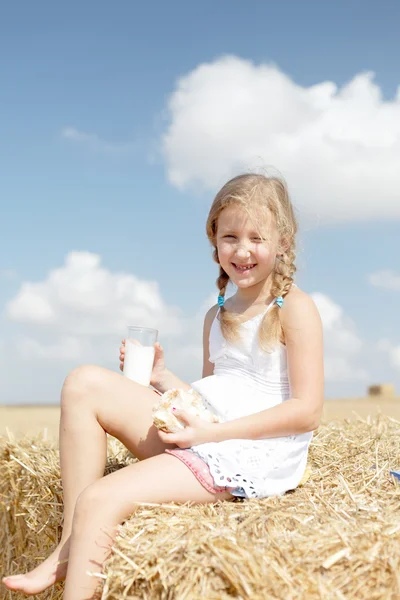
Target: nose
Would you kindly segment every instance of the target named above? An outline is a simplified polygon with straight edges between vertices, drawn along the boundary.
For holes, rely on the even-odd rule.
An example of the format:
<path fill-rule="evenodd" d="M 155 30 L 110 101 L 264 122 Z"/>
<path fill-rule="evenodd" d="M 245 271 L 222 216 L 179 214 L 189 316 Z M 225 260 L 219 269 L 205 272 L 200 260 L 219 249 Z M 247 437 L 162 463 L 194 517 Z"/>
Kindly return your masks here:
<path fill-rule="evenodd" d="M 241 244 L 237 246 L 236 251 L 236 255 L 241 258 L 245 258 L 249 256 L 250 252 L 248 248 L 245 244 Z"/>

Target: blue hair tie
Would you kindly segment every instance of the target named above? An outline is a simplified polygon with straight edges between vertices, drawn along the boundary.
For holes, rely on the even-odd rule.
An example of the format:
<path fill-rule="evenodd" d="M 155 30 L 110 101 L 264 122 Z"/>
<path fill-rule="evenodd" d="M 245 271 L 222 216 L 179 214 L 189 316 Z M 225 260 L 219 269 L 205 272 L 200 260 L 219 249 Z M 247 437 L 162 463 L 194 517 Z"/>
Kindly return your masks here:
<path fill-rule="evenodd" d="M 278 308 L 282 308 L 283 302 L 284 300 L 282 296 L 280 296 L 275 299 L 275 303 L 280 307 Z"/>
<path fill-rule="evenodd" d="M 224 302 L 225 302 L 224 296 L 218 295 L 218 305 L 219 307 L 223 307 L 224 306 Z"/>

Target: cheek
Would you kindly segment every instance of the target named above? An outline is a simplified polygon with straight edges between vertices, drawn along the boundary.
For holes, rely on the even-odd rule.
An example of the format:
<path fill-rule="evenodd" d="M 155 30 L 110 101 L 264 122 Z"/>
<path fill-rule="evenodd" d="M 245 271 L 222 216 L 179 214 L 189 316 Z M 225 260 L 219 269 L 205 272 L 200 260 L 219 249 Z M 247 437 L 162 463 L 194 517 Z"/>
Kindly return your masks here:
<path fill-rule="evenodd" d="M 268 265 L 275 260 L 275 255 L 267 248 L 259 248 L 258 252 L 256 252 L 256 257 L 259 263 L 263 264 Z"/>
<path fill-rule="evenodd" d="M 230 256 L 231 252 L 230 244 L 222 243 L 218 245 L 218 255 L 220 260 L 223 260 Z"/>

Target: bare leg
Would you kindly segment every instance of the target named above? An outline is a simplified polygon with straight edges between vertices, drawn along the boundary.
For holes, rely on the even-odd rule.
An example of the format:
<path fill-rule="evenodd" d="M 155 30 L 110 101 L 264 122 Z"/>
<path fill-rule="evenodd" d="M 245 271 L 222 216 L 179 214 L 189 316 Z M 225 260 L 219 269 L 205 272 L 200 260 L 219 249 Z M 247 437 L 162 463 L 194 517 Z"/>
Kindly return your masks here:
<path fill-rule="evenodd" d="M 156 398 L 154 392 L 129 380 L 121 375 L 103 368 L 89 365 L 77 368 L 66 378 L 61 395 L 60 446 L 60 458 L 64 500 L 64 517 L 62 538 L 57 547 L 47 559 L 32 571 L 24 575 L 18 575 L 4 578 L 3 583 L 11 590 L 23 591 L 27 594 L 37 594 L 66 576 L 69 551 L 69 541 L 76 502 L 78 497 L 84 489 L 103 476 L 106 460 L 106 432 L 116 437 L 138 458 L 142 459 L 162 453 L 167 446 L 161 442 L 156 429 L 152 424 L 151 410 Z"/>
<path fill-rule="evenodd" d="M 195 503 L 209 503 L 233 498 L 228 492 L 213 494 L 204 488 L 185 464 L 171 455 L 163 454 L 129 466 L 113 473 L 89 486 L 78 498 L 73 522 L 70 558 L 63 600 L 86 600 L 92 597 L 99 584 L 99 579 L 87 574 L 87 572 L 101 572 L 104 561 L 108 556 L 117 525 L 134 512 L 136 502 L 147 502 L 162 503 L 174 501 L 180 503 L 189 501 Z"/>

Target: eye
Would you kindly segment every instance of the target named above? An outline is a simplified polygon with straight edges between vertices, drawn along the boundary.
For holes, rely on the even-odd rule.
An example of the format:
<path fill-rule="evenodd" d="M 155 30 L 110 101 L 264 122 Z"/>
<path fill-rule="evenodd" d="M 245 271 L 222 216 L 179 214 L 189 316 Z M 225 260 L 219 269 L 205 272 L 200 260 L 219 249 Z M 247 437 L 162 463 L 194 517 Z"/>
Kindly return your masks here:
<path fill-rule="evenodd" d="M 230 234 L 227 234 L 223 236 L 223 239 L 232 239 L 236 236 L 234 236 Z"/>

